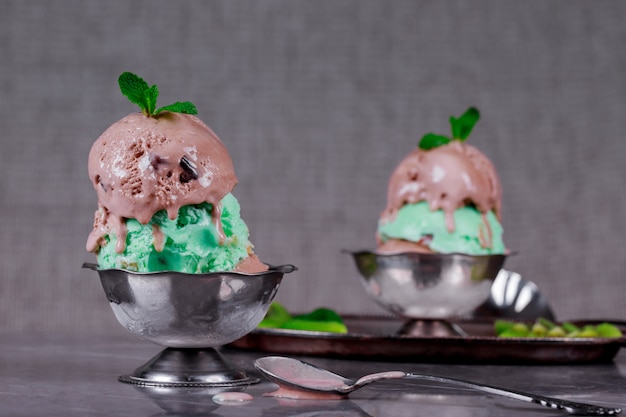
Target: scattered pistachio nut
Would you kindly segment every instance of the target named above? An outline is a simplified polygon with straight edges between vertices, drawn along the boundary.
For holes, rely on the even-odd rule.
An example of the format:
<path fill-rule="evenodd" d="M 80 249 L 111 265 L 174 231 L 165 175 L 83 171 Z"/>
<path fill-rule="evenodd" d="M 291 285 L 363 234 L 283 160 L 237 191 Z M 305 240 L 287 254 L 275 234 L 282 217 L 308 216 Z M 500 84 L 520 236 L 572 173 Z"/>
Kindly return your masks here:
<path fill-rule="evenodd" d="M 505 338 L 618 338 L 623 337 L 623 333 L 616 325 L 606 322 L 598 324 L 588 324 L 580 326 L 574 324 L 570 322 L 565 322 L 558 324 L 544 318 L 539 318 L 533 323 L 526 323 L 508 320 L 496 320 L 494 326 L 495 332 L 498 337 Z"/>

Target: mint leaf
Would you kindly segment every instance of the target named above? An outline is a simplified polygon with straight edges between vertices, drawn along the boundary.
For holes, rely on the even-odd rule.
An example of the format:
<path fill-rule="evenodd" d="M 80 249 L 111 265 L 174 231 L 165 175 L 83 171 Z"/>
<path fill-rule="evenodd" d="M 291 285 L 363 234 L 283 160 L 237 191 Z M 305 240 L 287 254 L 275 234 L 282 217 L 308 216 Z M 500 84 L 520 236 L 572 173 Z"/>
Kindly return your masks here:
<path fill-rule="evenodd" d="M 452 140 L 445 136 L 429 133 L 422 137 L 419 143 L 419 148 L 425 150 L 429 150 L 448 143 Z"/>
<path fill-rule="evenodd" d="M 118 79 L 118 83 L 122 94 L 128 98 L 130 102 L 139 106 L 143 114 L 149 117 L 155 117 L 160 113 L 164 111 L 174 112 L 188 114 L 197 114 L 197 110 L 194 104 L 190 102 L 177 102 L 157 109 L 157 100 L 159 93 L 157 85 L 149 86 L 141 77 L 129 72 L 123 72 Z"/>
<path fill-rule="evenodd" d="M 139 106 L 144 114 L 148 113 L 149 104 L 146 100 L 146 93 L 149 89 L 148 84 L 143 79 L 132 73 L 128 72 L 125 72 L 119 76 L 118 81 L 119 86 L 122 93 L 124 95 L 128 98 L 130 102 Z"/>
<path fill-rule="evenodd" d="M 197 110 L 194 104 L 190 102 L 186 101 L 187 102 L 177 102 L 167 106 L 162 107 L 156 110 L 155 115 L 163 111 L 167 111 L 193 115 L 197 114 Z"/>
<path fill-rule="evenodd" d="M 147 103 L 148 103 L 147 114 L 149 116 L 156 115 L 155 111 L 156 107 L 156 104 L 159 93 L 158 88 L 156 85 L 154 85 L 147 89 L 145 94 Z"/>
<path fill-rule="evenodd" d="M 458 118 L 453 117 L 455 116 L 450 117 L 450 122 L 452 130 L 452 135 L 453 139 L 464 141 L 470 134 L 474 126 L 480 117 L 479 111 L 475 108 L 471 107 L 462 115 Z"/>

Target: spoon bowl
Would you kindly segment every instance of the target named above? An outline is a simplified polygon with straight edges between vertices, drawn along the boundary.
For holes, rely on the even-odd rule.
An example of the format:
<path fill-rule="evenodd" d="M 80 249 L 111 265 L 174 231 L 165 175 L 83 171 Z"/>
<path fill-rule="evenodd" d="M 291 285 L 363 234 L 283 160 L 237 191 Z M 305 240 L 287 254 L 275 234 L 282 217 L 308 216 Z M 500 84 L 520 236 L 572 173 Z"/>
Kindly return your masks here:
<path fill-rule="evenodd" d="M 255 368 L 270 380 L 282 387 L 286 387 L 288 391 L 300 390 L 308 392 L 345 396 L 358 389 L 373 382 L 386 379 L 399 379 L 403 378 L 430 381 L 454 385 L 528 402 L 563 411 L 571 414 L 586 415 L 615 415 L 621 412 L 620 408 L 603 407 L 542 396 L 453 378 L 394 370 L 366 375 L 356 379 L 350 379 L 303 361 L 291 358 L 278 356 L 270 356 L 257 359 L 254 364 Z"/>

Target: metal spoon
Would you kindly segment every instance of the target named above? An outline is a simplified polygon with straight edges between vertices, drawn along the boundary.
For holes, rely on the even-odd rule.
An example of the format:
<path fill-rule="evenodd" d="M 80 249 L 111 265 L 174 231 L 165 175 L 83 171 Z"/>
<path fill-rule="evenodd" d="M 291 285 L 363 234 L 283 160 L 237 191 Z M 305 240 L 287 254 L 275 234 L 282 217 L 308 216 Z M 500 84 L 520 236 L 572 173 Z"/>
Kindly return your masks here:
<path fill-rule="evenodd" d="M 321 393 L 346 395 L 366 385 L 379 380 L 405 378 L 439 382 L 460 386 L 510 398 L 541 405 L 550 408 L 564 411 L 571 414 L 584 415 L 615 415 L 621 412 L 620 408 L 601 407 L 588 404 L 574 402 L 491 386 L 458 379 L 422 374 L 410 373 L 402 371 L 392 371 L 370 374 L 357 379 L 349 379 L 303 361 L 291 358 L 276 356 L 258 358 L 253 365 L 269 379 L 280 385 L 292 389 Z"/>

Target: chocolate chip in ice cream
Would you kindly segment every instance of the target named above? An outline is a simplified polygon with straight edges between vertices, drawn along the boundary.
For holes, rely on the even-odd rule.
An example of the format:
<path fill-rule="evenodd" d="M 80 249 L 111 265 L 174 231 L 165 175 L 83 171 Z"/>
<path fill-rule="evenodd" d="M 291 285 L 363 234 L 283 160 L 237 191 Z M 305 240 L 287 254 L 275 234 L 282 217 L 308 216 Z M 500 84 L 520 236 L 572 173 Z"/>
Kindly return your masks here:
<path fill-rule="evenodd" d="M 181 159 L 179 164 L 183 170 L 179 178 L 181 183 L 186 183 L 190 181 L 198 178 L 197 168 L 196 165 L 185 156 L 184 155 Z"/>

